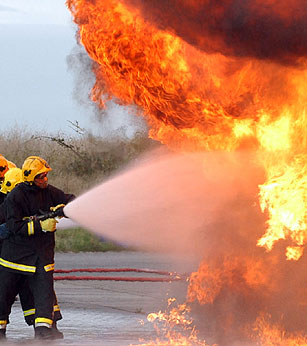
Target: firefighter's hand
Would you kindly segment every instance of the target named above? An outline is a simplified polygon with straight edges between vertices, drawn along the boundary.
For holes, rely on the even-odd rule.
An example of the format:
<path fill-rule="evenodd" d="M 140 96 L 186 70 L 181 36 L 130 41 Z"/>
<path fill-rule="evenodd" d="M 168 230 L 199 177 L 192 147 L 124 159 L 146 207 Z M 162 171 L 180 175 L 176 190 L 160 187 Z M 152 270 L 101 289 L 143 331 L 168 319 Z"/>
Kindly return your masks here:
<path fill-rule="evenodd" d="M 41 221 L 40 222 L 42 229 L 45 232 L 54 232 L 56 229 L 56 223 L 59 222 L 55 220 L 57 219 L 51 218 Z"/>
<path fill-rule="evenodd" d="M 51 212 L 52 211 L 55 211 L 60 208 L 65 207 L 65 204 L 58 204 L 58 205 L 54 207 L 50 207 Z"/>
<path fill-rule="evenodd" d="M 61 218 L 65 216 L 64 213 L 63 209 L 65 206 L 65 204 L 58 204 L 58 205 L 54 207 L 50 207 L 51 212 L 52 211 L 57 211 L 58 209 L 59 214 L 58 218 Z M 62 210 L 59 210 L 60 209 Z M 61 215 L 62 214 L 64 215 Z"/>

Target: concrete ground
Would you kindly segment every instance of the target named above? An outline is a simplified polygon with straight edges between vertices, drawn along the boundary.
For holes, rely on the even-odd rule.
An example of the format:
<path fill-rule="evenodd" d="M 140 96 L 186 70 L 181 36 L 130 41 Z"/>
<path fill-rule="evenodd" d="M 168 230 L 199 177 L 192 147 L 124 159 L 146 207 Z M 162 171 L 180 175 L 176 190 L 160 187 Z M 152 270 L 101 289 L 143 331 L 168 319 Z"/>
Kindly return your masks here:
<path fill-rule="evenodd" d="M 55 287 L 64 320 L 59 321 L 58 326 L 65 336 L 63 340 L 52 342 L 52 345 L 93 345 L 116 346 L 135 345 L 157 339 L 157 333 L 152 323 L 148 322 L 146 317 L 149 312 L 167 311 L 167 299 L 175 297 L 178 303 L 184 303 L 188 286 L 186 281 L 168 282 L 137 282 L 115 281 L 68 281 L 55 281 Z M 105 253 L 96 253 L 64 254 L 60 253 L 56 255 L 56 269 L 89 268 L 127 268 L 148 269 L 168 271 L 174 271 L 178 273 L 189 273 L 196 270 L 199 263 L 196 259 L 172 257 L 165 255 L 140 252 L 107 252 Z M 14 304 L 7 331 L 7 344 L 39 344 L 33 340 L 33 328 L 28 326 L 24 323 L 19 301 Z M 74 273 L 70 275 L 97 276 L 164 277 L 156 274 L 139 273 Z"/>

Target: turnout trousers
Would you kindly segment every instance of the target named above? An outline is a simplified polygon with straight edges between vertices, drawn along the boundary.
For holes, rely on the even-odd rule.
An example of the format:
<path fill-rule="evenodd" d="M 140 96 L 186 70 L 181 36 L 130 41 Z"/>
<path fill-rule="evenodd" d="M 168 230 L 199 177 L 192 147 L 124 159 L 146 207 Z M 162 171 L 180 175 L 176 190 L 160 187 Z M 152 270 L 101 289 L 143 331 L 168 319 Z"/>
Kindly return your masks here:
<path fill-rule="evenodd" d="M 11 311 L 11 307 L 17 294 L 18 294 L 22 285 L 27 285 L 32 293 L 34 301 L 35 311 L 35 322 L 45 322 L 51 324 L 54 318 L 54 298 L 55 300 L 53 282 L 53 271 L 46 272 L 43 267 L 37 266 L 36 273 L 29 275 L 23 273 L 8 271 L 1 268 L 0 271 L 0 321 L 9 321 L 9 316 Z"/>
<path fill-rule="evenodd" d="M 21 305 L 24 315 L 25 322 L 29 325 L 34 325 L 35 319 L 35 308 L 33 295 L 28 286 L 26 282 L 24 282 L 24 285 L 20 288 L 19 292 L 19 296 Z M 58 321 L 62 319 L 62 315 L 58 304 L 57 297 L 55 291 L 54 292 L 53 308 L 54 316 L 54 322 Z"/>

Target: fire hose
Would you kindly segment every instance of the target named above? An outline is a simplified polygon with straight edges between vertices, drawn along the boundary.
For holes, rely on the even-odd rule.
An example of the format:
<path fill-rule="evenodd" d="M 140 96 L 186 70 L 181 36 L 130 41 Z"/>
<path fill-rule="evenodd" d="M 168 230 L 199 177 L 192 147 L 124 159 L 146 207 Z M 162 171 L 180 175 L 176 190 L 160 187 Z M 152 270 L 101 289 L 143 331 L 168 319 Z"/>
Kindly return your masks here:
<path fill-rule="evenodd" d="M 125 268 L 85 268 L 81 269 L 71 269 L 67 270 L 59 269 L 54 271 L 54 273 L 62 274 L 64 273 L 85 272 L 98 273 L 105 272 L 103 273 L 118 272 L 125 272 L 148 273 L 166 276 L 162 278 L 156 277 L 136 277 L 114 276 L 55 276 L 53 280 L 98 280 L 102 281 L 106 280 L 113 281 L 119 281 L 142 282 L 160 282 L 183 281 L 187 281 L 189 276 L 186 274 L 179 274 L 174 272 L 162 271 L 147 269 Z"/>
<path fill-rule="evenodd" d="M 122 268 L 87 268 L 83 269 L 75 269 L 65 270 L 59 269 L 54 271 L 54 273 L 60 273 L 58 274 L 77 272 L 138 272 L 156 274 L 166 276 L 162 278 L 154 277 L 125 277 L 103 276 L 55 276 L 53 280 L 100 280 L 119 281 L 142 282 L 160 282 L 183 281 L 187 281 L 189 276 L 186 274 L 180 275 L 174 272 L 152 270 L 148 269 Z M 33 219 L 42 221 L 48 219 L 48 218 L 61 217 L 65 216 L 63 209 L 64 208 L 60 208 L 55 211 L 52 211 L 45 213 L 41 211 L 42 214 L 31 217 Z"/>

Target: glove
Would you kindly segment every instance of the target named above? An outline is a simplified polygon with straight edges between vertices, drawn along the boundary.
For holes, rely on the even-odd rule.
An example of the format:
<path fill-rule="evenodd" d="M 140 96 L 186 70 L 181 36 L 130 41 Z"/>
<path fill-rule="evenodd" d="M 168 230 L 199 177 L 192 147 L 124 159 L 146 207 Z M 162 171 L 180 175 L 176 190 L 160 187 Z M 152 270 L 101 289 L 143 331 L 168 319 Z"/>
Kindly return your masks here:
<path fill-rule="evenodd" d="M 41 221 L 40 222 L 42 229 L 45 232 L 54 232 L 56 229 L 56 223 L 58 222 L 57 220 L 53 218 L 51 218 Z"/>
<path fill-rule="evenodd" d="M 55 211 L 62 207 L 62 208 L 65 207 L 65 204 L 58 204 L 58 205 L 54 207 L 50 207 L 51 212 L 52 211 Z"/>
<path fill-rule="evenodd" d="M 58 211 L 58 217 L 61 218 L 65 216 L 63 209 L 65 206 L 65 204 L 60 204 L 54 207 L 50 207 L 50 210 L 53 211 Z"/>

